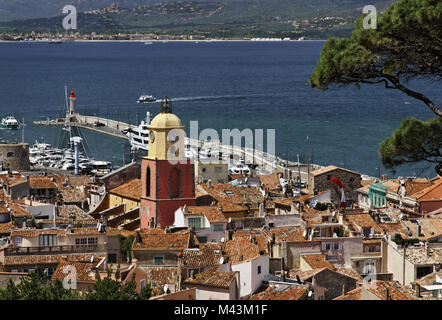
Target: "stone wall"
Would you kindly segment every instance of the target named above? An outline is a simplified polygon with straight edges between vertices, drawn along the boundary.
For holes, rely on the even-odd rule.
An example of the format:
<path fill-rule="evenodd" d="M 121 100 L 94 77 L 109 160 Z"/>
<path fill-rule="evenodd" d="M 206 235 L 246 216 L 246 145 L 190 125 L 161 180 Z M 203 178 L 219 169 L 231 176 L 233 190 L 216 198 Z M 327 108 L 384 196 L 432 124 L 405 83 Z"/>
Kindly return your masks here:
<path fill-rule="evenodd" d="M 362 187 L 361 182 L 361 175 L 357 173 L 353 173 L 339 168 L 334 170 L 328 171 L 321 174 L 315 175 L 311 175 L 309 181 L 309 192 L 314 193 L 329 190 L 331 191 L 331 200 L 334 204 L 339 206 L 341 198 L 341 192 L 337 184 L 330 180 L 332 178 L 338 179 L 342 182 L 344 189 L 345 196 L 347 204 L 356 203 L 358 202 L 358 196 L 357 189 Z"/>
<path fill-rule="evenodd" d="M 5 144 L 0 144 L 0 158 L 3 164 L 3 170 L 20 171 L 30 171 L 29 152 L 29 144 L 25 143 L 7 143 Z"/>

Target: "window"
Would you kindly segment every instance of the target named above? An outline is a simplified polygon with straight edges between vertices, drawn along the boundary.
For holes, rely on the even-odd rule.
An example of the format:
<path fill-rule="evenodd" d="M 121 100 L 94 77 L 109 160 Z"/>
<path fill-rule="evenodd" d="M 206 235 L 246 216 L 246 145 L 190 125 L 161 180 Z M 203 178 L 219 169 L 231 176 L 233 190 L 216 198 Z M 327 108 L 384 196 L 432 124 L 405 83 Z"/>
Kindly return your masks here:
<path fill-rule="evenodd" d="M 47 268 L 44 270 L 46 274 L 48 277 L 52 277 L 52 276 L 54 273 L 56 269 L 57 268 L 51 267 L 49 268 Z"/>
<path fill-rule="evenodd" d="M 334 243 L 333 246 L 334 251 L 335 250 L 339 250 L 340 248 L 340 243 Z"/>
<path fill-rule="evenodd" d="M 223 224 L 214 224 L 213 227 L 213 231 L 223 231 Z"/>
<path fill-rule="evenodd" d="M 207 237 L 197 237 L 198 242 L 201 243 L 207 243 Z"/>
<path fill-rule="evenodd" d="M 75 240 L 76 246 L 93 246 L 97 245 L 98 241 L 98 239 L 96 238 L 76 238 Z"/>
<path fill-rule="evenodd" d="M 199 273 L 199 269 L 197 268 L 192 268 L 188 269 L 188 277 L 190 278 L 192 275 L 193 273 L 194 276 Z"/>
<path fill-rule="evenodd" d="M 54 246 L 58 244 L 57 237 L 57 235 L 39 235 L 39 245 L 42 246 Z"/>
<path fill-rule="evenodd" d="M 327 250 L 331 250 L 331 244 L 329 243 L 324 243 L 323 245 L 323 249 L 329 251 Z"/>
<path fill-rule="evenodd" d="M 158 257 L 154 257 L 154 264 L 157 265 L 164 264 L 164 257 L 156 256 Z"/>
<path fill-rule="evenodd" d="M 199 218 L 188 218 L 188 226 L 189 228 L 193 228 L 193 226 L 196 230 L 197 229 L 201 228 L 201 218 L 197 217 Z"/>
<path fill-rule="evenodd" d="M 331 175 L 327 175 L 327 180 L 330 180 L 331 179 Z"/>
<path fill-rule="evenodd" d="M 150 168 L 151 167 L 147 166 L 146 171 L 146 197 L 150 197 L 151 191 L 151 173 Z"/>
<path fill-rule="evenodd" d="M 261 266 L 258 266 L 258 268 L 257 273 L 260 274 L 261 274 Z"/>
<path fill-rule="evenodd" d="M 331 261 L 336 261 L 341 259 L 341 256 L 339 255 L 327 255 L 326 258 L 326 260 Z"/>
<path fill-rule="evenodd" d="M 147 280 L 144 279 L 140 280 L 140 289 L 144 289 L 142 288 L 146 287 L 146 281 Z"/>
<path fill-rule="evenodd" d="M 206 168 L 202 168 L 202 172 L 206 172 Z"/>
<path fill-rule="evenodd" d="M 224 191 L 227 196 L 234 196 L 235 194 L 230 190 L 226 190 Z"/>
<path fill-rule="evenodd" d="M 375 274 L 376 272 L 376 261 L 372 259 L 369 259 L 364 261 L 363 274 Z"/>
<path fill-rule="evenodd" d="M 325 228 L 320 228 L 320 237 L 326 237 L 327 235 L 327 229 Z"/>

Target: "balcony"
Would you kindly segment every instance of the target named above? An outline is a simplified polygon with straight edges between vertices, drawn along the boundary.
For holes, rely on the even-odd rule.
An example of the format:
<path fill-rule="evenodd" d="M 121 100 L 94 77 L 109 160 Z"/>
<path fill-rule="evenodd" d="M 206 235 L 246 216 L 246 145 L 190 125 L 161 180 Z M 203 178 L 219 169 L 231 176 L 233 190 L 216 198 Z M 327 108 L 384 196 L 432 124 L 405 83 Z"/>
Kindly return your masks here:
<path fill-rule="evenodd" d="M 10 247 L 4 248 L 4 256 L 15 256 L 38 255 L 51 255 L 75 253 L 105 252 L 106 252 L 106 244 L 102 244 L 94 245 L 91 244 L 87 245 L 65 245 L 49 246 L 27 247 Z"/>

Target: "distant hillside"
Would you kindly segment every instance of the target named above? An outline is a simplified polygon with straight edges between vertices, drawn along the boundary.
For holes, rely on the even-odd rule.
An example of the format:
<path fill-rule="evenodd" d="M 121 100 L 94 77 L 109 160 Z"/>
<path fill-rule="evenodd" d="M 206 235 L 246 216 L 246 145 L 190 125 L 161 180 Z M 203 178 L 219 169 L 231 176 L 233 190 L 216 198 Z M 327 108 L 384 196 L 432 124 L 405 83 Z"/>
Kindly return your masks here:
<path fill-rule="evenodd" d="M 292 37 L 300 36 L 325 37 L 332 35 L 345 35 L 351 32 L 355 18 L 362 14 L 362 7 L 366 4 L 366 0 L 254 0 L 174 1 L 154 3 L 156 0 L 127 0 L 113 1 L 113 4 L 100 9 L 96 9 L 100 3 L 111 2 L 104 0 L 95 0 L 83 1 L 77 0 L 86 10 L 81 11 L 78 18 L 78 27 L 80 32 L 143 32 L 181 34 L 199 34 L 216 37 L 248 36 L 255 37 L 267 37 L 271 36 Z M 58 15 L 54 17 L 11 21 L 0 23 L 0 25 L 8 30 L 39 31 L 51 31 L 60 30 L 63 17 Z M 380 11 L 394 1 L 390 0 L 381 0 L 374 3 Z M 134 6 L 135 3 L 148 3 L 152 4 L 139 6 Z M 7 0 L 0 0 L 0 9 L 2 3 Z M 123 4 L 131 2 L 130 7 Z M 8 0 L 14 2 L 19 2 L 19 0 Z M 54 4 L 59 0 L 52 0 Z"/>

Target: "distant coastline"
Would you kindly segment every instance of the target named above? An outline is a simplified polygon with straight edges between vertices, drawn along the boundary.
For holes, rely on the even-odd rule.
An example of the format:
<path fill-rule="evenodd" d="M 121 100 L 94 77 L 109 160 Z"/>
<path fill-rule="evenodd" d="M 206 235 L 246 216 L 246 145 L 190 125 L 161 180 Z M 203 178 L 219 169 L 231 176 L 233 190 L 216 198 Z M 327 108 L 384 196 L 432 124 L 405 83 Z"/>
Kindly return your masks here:
<path fill-rule="evenodd" d="M 263 43 L 261 42 L 270 43 L 276 43 L 299 42 L 324 42 L 328 39 L 306 40 L 262 40 L 240 39 L 227 39 L 193 40 L 188 39 L 184 40 L 179 39 L 159 40 L 98 40 L 87 40 L 83 39 L 81 40 L 64 40 L 61 42 L 103 42 L 101 43 L 110 42 L 121 42 L 134 43 L 138 42 L 142 43 L 149 42 L 155 43 L 176 42 L 256 42 Z M 0 42 L 12 43 L 16 42 L 25 43 L 48 43 L 53 39 L 45 40 L 33 40 L 29 41 L 21 40 L 8 40 L 0 39 Z"/>

